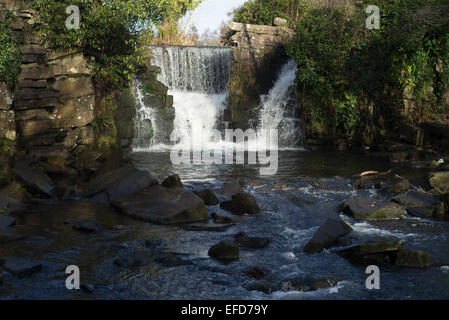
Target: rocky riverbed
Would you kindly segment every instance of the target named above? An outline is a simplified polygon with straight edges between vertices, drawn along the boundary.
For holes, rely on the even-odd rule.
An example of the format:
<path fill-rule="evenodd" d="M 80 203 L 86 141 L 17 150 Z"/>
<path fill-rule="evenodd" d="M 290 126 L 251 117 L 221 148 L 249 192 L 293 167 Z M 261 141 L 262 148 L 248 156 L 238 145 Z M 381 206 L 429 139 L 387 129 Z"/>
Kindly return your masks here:
<path fill-rule="evenodd" d="M 168 152 L 142 152 L 131 154 L 131 161 L 110 170 L 100 170 L 81 186 L 63 188 L 32 165 L 16 166 L 17 173 L 27 187 L 28 199 L 16 199 L 6 190 L 1 191 L 0 238 L 0 298 L 59 299 L 90 299 L 97 298 L 130 299 L 433 299 L 448 298 L 449 272 L 449 232 L 446 169 L 444 161 L 435 169 L 422 169 L 396 164 L 372 155 L 286 151 L 280 153 L 279 174 L 269 177 L 258 177 L 258 167 L 233 165 L 177 167 L 170 164 Z M 381 272 L 381 290 L 368 290 L 365 286 L 365 267 L 371 264 L 379 265 Z M 67 290 L 65 286 L 67 265 L 77 265 L 81 272 L 82 290 Z"/>

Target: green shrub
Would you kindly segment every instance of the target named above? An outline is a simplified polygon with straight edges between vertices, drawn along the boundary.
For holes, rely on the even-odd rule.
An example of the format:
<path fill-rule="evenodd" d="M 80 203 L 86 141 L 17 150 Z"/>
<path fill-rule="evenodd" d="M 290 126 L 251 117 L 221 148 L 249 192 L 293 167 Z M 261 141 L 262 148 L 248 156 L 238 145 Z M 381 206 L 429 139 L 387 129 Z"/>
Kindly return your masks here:
<path fill-rule="evenodd" d="M 21 54 L 20 45 L 18 41 L 11 30 L 10 25 L 8 21 L 2 22 L 0 20 L 0 82 L 5 82 L 9 88 L 14 87 L 20 70 L 21 64 Z"/>

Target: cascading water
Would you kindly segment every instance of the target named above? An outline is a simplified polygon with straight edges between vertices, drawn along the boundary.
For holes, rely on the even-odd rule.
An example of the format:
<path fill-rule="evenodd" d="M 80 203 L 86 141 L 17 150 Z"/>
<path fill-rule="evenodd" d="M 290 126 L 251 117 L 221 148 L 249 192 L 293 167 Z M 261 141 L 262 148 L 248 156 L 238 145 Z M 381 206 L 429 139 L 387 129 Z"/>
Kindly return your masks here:
<path fill-rule="evenodd" d="M 259 111 L 259 118 L 258 131 L 272 129 L 278 129 L 279 145 L 282 148 L 294 148 L 302 145 L 302 122 L 298 114 L 298 110 L 296 100 L 296 95 L 295 80 L 297 68 L 293 61 L 290 61 L 282 67 L 278 78 L 273 87 L 268 94 L 261 97 L 261 103 Z"/>
<path fill-rule="evenodd" d="M 207 149 L 207 146 L 219 125 L 220 119 L 226 107 L 227 94 L 226 90 L 232 63 L 232 53 L 230 48 L 222 47 L 189 47 L 177 46 L 157 47 L 150 47 L 152 52 L 152 63 L 162 69 L 157 79 L 169 87 L 169 94 L 173 96 L 176 113 L 174 123 L 174 133 L 180 145 L 188 145 L 194 149 L 198 147 Z M 295 90 L 295 64 L 291 61 L 284 65 L 274 86 L 268 94 L 261 97 L 261 103 L 259 107 L 259 115 L 255 121 L 253 128 L 258 134 L 269 129 L 277 129 L 279 134 L 279 147 L 284 148 L 294 148 L 301 145 L 301 122 L 297 114 Z M 141 85 L 137 82 L 136 87 L 138 103 L 140 107 L 135 123 L 137 142 L 134 146 L 135 150 L 148 149 L 161 147 L 158 140 L 158 126 L 155 115 L 157 111 L 150 106 L 145 104 L 142 98 Z M 249 148 L 257 147 L 257 141 L 256 144 L 249 143 Z M 151 142 L 145 137 L 152 133 Z M 209 145 L 216 146 L 216 140 Z"/>
<path fill-rule="evenodd" d="M 232 61 L 231 49 L 223 47 L 192 47 L 171 46 L 167 47 L 151 47 L 153 64 L 161 68 L 161 72 L 157 79 L 169 87 L 169 94 L 173 96 L 173 105 L 176 111 L 174 123 L 175 136 L 179 138 L 179 144 L 186 144 L 192 141 L 201 141 L 201 137 L 210 137 L 219 119 L 226 107 L 226 89 Z M 139 103 L 141 107 L 136 118 L 137 137 L 140 129 L 142 134 L 148 133 L 148 123 L 142 123 L 143 119 L 152 122 L 153 140 L 146 148 L 161 147 L 154 138 L 158 136 L 158 128 L 154 118 L 155 111 L 140 99 Z M 138 86 L 137 98 L 141 97 Z"/>

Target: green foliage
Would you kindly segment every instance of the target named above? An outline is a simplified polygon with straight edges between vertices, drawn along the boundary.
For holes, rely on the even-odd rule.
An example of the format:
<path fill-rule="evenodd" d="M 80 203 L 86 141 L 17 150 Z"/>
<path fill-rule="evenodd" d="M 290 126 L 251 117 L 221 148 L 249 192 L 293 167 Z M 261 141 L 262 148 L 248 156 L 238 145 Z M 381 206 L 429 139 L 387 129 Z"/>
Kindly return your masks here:
<path fill-rule="evenodd" d="M 5 82 L 9 88 L 12 88 L 15 84 L 17 80 L 17 77 L 20 71 L 21 63 L 21 54 L 20 45 L 18 41 L 11 30 L 10 25 L 8 21 L 0 22 L 0 82 Z"/>
<path fill-rule="evenodd" d="M 199 0 L 135 0 L 131 1 L 121 0 L 64 0 L 60 1 L 46 0 L 37 0 L 32 2 L 40 14 L 42 23 L 40 28 L 47 42 L 56 49 L 69 50 L 80 50 L 87 56 L 91 57 L 91 63 L 93 67 L 93 74 L 98 83 L 105 89 L 110 90 L 128 85 L 133 73 L 137 67 L 144 64 L 145 51 L 141 49 L 144 44 L 142 34 L 147 35 L 149 31 L 167 19 L 173 19 L 182 15 L 199 3 Z M 77 5 L 80 10 L 80 29 L 67 30 L 66 25 L 66 20 L 68 16 L 65 11 L 69 5 Z"/>
<path fill-rule="evenodd" d="M 306 6 L 304 0 L 249 0 L 230 14 L 234 16 L 234 21 L 237 22 L 251 24 L 268 25 L 272 25 L 275 17 L 287 18 L 290 23 L 294 24 L 297 19 Z"/>
<path fill-rule="evenodd" d="M 403 93 L 409 91 L 418 107 L 420 117 L 424 116 L 427 106 L 442 102 L 443 94 L 449 83 L 449 35 L 449 5 L 447 1 L 433 0 L 361 0 L 351 14 L 345 11 L 323 7 L 309 8 L 297 22 L 295 38 L 288 44 L 287 52 L 298 64 L 297 80 L 300 102 L 307 118 L 330 128 L 339 136 L 355 135 L 353 128 L 364 127 L 360 122 L 364 120 L 360 111 L 361 101 L 374 103 L 374 116 L 381 115 L 389 128 L 399 128 L 401 121 L 401 112 Z M 368 30 L 365 26 L 366 15 L 365 8 L 369 5 L 377 5 L 381 11 L 381 28 L 377 30 Z"/>

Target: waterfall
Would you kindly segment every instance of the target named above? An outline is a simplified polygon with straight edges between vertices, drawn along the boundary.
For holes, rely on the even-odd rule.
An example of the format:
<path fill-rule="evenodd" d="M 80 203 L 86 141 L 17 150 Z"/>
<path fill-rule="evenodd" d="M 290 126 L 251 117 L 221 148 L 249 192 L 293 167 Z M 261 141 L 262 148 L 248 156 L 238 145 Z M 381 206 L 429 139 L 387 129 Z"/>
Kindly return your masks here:
<path fill-rule="evenodd" d="M 226 108 L 227 92 L 227 84 L 231 70 L 232 58 L 231 48 L 221 47 L 201 47 L 169 46 L 163 47 L 151 46 L 152 64 L 162 69 L 157 79 L 169 87 L 168 94 L 173 96 L 173 105 L 175 109 L 174 134 L 177 138 L 177 143 L 181 145 L 188 145 L 194 149 L 200 148 L 209 148 L 206 146 L 216 146 L 217 141 L 211 141 L 216 129 L 223 127 L 220 123 L 223 113 Z M 273 87 L 267 95 L 261 96 L 258 118 L 254 119 L 253 129 L 258 133 L 265 132 L 269 129 L 278 129 L 280 148 L 295 148 L 302 144 L 301 123 L 297 113 L 295 79 L 296 65 L 291 61 L 283 66 Z M 136 88 L 139 108 L 135 123 L 136 135 L 134 150 L 166 148 L 170 146 L 161 146 L 158 137 L 163 129 L 158 127 L 157 118 L 158 111 L 145 104 L 141 90 L 141 86 L 137 81 Z M 257 146 L 257 140 L 247 145 Z M 148 136 L 152 137 L 150 142 Z"/>
<path fill-rule="evenodd" d="M 199 141 L 203 137 L 210 137 L 226 107 L 226 91 L 232 60 L 231 48 L 221 47 L 193 47 L 173 46 L 161 47 L 151 46 L 152 64 L 161 68 L 161 72 L 157 79 L 169 87 L 168 94 L 173 96 L 173 105 L 175 109 L 174 131 L 176 136 L 179 137 L 179 143 L 188 143 L 192 140 Z M 137 146 L 135 142 L 134 150 L 145 149 L 141 142 L 145 139 L 145 134 L 152 132 L 154 137 L 158 135 L 157 123 L 155 123 L 155 111 L 150 106 L 146 106 L 140 97 L 138 114 L 136 118 L 136 126 Z M 146 147 L 156 149 L 164 146 L 158 145 L 159 141 L 153 137 L 151 142 Z M 148 121 L 153 124 L 149 129 Z M 136 97 L 139 101 L 139 92 Z"/>
<path fill-rule="evenodd" d="M 258 130 L 277 129 L 279 137 L 279 146 L 282 148 L 295 148 L 302 145 L 302 122 L 299 116 L 297 107 L 295 82 L 297 66 L 291 60 L 283 66 L 277 79 L 273 87 L 268 94 L 261 97 L 261 103 L 259 108 Z"/>

